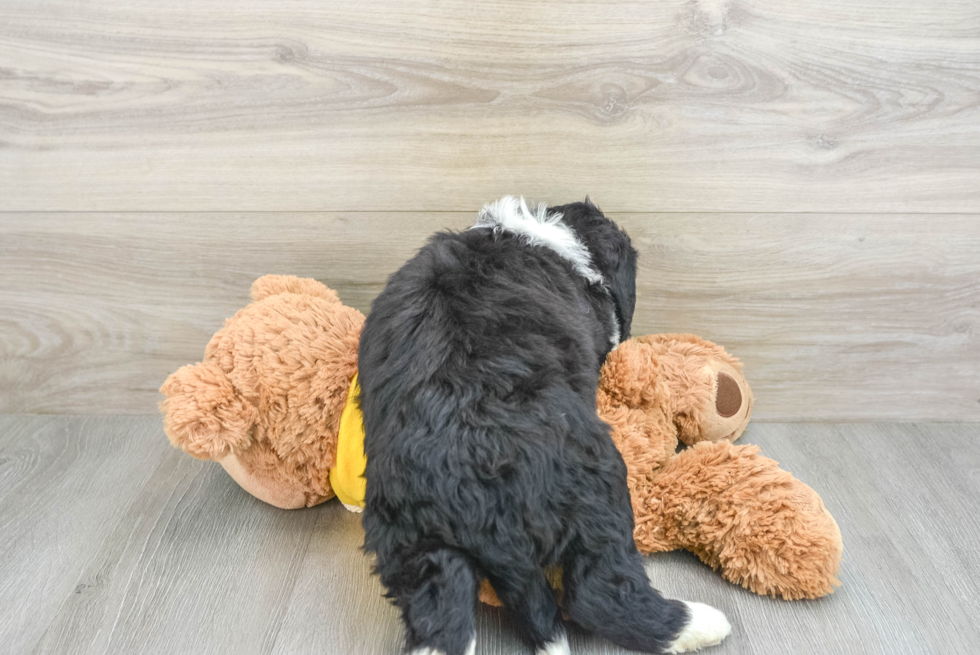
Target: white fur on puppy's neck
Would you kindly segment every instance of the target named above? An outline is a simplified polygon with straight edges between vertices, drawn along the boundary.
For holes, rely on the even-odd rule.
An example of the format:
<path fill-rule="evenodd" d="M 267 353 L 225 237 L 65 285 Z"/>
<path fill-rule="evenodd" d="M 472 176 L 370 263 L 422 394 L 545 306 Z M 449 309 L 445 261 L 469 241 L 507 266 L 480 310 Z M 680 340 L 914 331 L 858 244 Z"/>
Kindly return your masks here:
<path fill-rule="evenodd" d="M 506 196 L 494 202 L 486 204 L 481 211 L 473 228 L 488 228 L 512 233 L 520 237 L 527 245 L 548 247 L 571 263 L 576 272 L 595 284 L 603 285 L 602 275 L 593 267 L 589 250 L 570 227 L 562 221 L 562 214 L 556 213 L 548 214 L 546 203 L 540 203 L 534 213 L 529 209 L 523 197 Z"/>

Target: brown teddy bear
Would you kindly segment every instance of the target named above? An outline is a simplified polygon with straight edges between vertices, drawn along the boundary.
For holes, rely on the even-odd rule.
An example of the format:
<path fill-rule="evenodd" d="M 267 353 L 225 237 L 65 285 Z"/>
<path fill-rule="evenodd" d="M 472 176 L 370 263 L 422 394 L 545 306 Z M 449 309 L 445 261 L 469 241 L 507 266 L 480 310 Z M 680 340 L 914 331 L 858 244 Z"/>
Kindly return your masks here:
<path fill-rule="evenodd" d="M 636 546 L 643 553 L 688 549 L 731 581 L 758 593 L 791 599 L 819 597 L 833 592 L 842 548 L 839 529 L 816 493 L 749 445 L 733 446 L 749 421 L 753 398 L 738 361 L 714 344 L 691 335 L 653 335 L 627 340 L 609 354 L 602 370 L 597 400 L 599 414 L 612 428 L 612 436 L 626 463 L 634 513 Z M 356 402 L 357 348 L 364 315 L 340 303 L 336 293 L 313 279 L 269 275 L 252 284 L 252 304 L 239 311 L 208 343 L 203 363 L 180 368 L 161 387 L 165 430 L 172 443 L 197 458 L 217 460 L 247 492 L 280 508 L 313 506 L 337 495 L 349 509 L 358 510 L 364 498 L 363 428 Z M 495 604 L 493 591 L 485 584 L 480 598 Z"/>

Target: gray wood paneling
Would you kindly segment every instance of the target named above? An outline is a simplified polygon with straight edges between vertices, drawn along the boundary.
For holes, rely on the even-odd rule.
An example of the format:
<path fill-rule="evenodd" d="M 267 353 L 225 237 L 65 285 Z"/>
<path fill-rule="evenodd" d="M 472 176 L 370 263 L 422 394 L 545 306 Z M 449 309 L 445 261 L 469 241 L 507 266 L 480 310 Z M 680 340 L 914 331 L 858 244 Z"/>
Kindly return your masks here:
<path fill-rule="evenodd" d="M 6 417 L 0 417 L 0 645 L 9 653 L 253 653 L 394 654 L 400 651 L 401 626 L 360 548 L 363 538 L 359 518 L 332 501 L 317 508 L 285 512 L 265 505 L 242 493 L 216 464 L 196 461 L 168 448 L 158 417 Z M 980 479 L 980 425 L 872 424 L 752 424 L 744 437 L 819 492 L 841 527 L 845 546 L 841 589 L 818 601 L 788 602 L 759 597 L 727 583 L 688 553 L 651 556 L 648 566 L 655 584 L 669 596 L 707 602 L 727 612 L 734 632 L 722 646 L 708 651 L 717 655 L 787 653 L 810 655 L 969 653 L 980 638 L 975 619 L 980 609 L 980 560 L 974 547 L 980 535 L 975 505 Z M 526 653 L 505 613 L 484 608 L 479 613 L 478 654 Z M 572 653 L 585 655 L 625 653 L 574 628 L 570 631 Z"/>
<path fill-rule="evenodd" d="M 755 417 L 764 420 L 980 420 L 980 215 L 614 214 L 629 231 L 641 255 L 634 334 L 688 330 L 720 342 L 743 359 L 757 398 Z M 315 277 L 337 289 L 344 301 L 366 312 L 387 278 L 437 229 L 468 227 L 474 213 L 338 213 L 84 214 L 5 214 L 0 226 L 0 412 L 80 413 L 151 412 L 159 398 L 156 390 L 170 371 L 200 358 L 210 335 L 247 300 L 250 281 L 269 271 Z"/>
<path fill-rule="evenodd" d="M 79 3 L 69 0 L 4 0 L 0 9 L 0 208 L 11 210 L 467 210 L 508 192 L 549 198 L 591 194 L 616 211 L 856 211 L 977 212 L 980 207 L 980 19 L 975 0 L 831 0 L 817 3 L 765 0 L 665 0 L 658 2 L 450 1 L 198 0 Z"/>

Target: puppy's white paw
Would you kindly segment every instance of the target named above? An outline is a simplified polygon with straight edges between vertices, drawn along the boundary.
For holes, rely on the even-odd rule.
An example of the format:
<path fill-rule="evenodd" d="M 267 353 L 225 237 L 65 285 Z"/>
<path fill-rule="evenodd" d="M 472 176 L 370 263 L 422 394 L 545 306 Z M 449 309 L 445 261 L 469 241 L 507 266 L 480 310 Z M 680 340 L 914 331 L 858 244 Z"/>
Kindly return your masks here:
<path fill-rule="evenodd" d="M 441 650 L 425 647 L 413 651 L 408 655 L 445 655 Z M 469 643 L 464 655 L 474 655 L 476 647 L 476 637 L 474 636 Z"/>
<path fill-rule="evenodd" d="M 731 633 L 731 627 L 723 612 L 702 603 L 685 602 L 691 614 L 690 620 L 680 634 L 668 647 L 664 652 L 669 653 L 683 653 L 718 644 Z"/>
<path fill-rule="evenodd" d="M 566 634 L 563 631 L 554 641 L 549 643 L 537 650 L 535 655 L 570 655 L 569 645 Z"/>

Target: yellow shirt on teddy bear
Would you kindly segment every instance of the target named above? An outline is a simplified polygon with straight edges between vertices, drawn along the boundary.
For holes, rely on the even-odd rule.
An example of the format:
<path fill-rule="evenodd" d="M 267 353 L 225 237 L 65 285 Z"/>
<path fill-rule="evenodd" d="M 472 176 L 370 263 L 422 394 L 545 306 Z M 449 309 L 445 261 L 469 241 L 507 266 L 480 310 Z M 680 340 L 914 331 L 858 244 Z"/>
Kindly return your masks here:
<path fill-rule="evenodd" d="M 358 378 L 356 372 L 352 380 L 346 403 L 342 412 L 338 436 L 336 464 L 330 471 L 329 476 L 330 484 L 337 497 L 351 510 L 355 507 L 363 508 L 365 504 L 366 480 L 364 476 L 367 458 L 364 452 L 364 441 L 365 435 L 362 412 L 357 402 L 359 394 Z"/>

